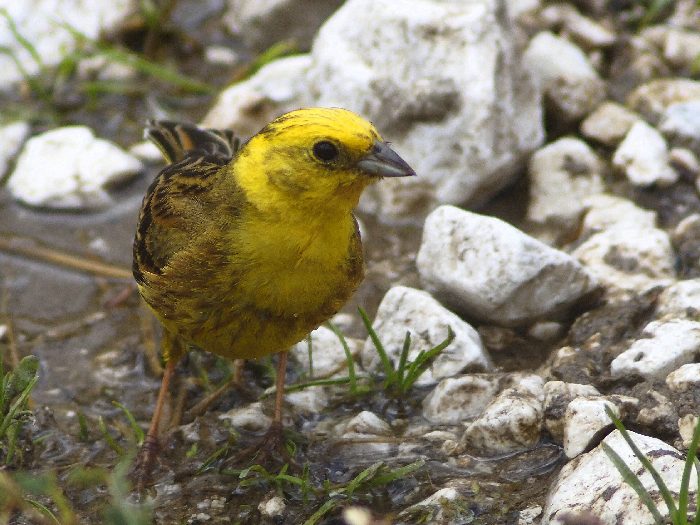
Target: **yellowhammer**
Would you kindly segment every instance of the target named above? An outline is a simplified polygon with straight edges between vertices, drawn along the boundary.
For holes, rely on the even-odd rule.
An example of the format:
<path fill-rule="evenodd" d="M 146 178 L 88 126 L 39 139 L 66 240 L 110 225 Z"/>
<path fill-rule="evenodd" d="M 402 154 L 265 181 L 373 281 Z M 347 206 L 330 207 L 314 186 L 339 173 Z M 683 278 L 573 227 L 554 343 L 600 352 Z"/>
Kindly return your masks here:
<path fill-rule="evenodd" d="M 362 244 L 353 211 L 365 187 L 383 178 L 415 175 L 414 171 L 385 143 L 373 125 L 352 112 L 336 108 L 306 108 L 282 115 L 241 146 L 229 131 L 204 130 L 192 125 L 151 121 L 145 134 L 157 144 L 170 164 L 157 175 L 143 201 L 133 248 L 134 252 L 133 272 L 139 291 L 164 328 L 163 355 L 167 364 L 144 451 L 155 446 L 161 409 L 176 362 L 190 345 L 229 358 L 253 358 L 279 352 L 275 414 L 270 432 L 280 433 L 287 349 L 338 311 L 358 286 L 364 275 Z"/>

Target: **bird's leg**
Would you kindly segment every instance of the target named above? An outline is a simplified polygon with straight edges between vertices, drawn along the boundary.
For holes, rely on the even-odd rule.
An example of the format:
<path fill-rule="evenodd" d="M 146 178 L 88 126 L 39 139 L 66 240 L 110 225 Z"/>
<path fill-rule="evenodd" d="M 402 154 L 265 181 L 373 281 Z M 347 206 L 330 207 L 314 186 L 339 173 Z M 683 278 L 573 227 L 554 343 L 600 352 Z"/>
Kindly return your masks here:
<path fill-rule="evenodd" d="M 285 382 L 287 359 L 288 353 L 286 351 L 278 353 L 278 359 L 276 379 L 275 405 L 273 419 L 269 429 L 258 443 L 239 452 L 231 459 L 235 464 L 243 461 L 250 462 L 252 457 L 255 462 L 260 464 L 277 463 L 281 460 L 288 463 L 295 464 L 285 446 L 282 421 Z"/>
<path fill-rule="evenodd" d="M 235 359 L 233 362 L 233 376 L 231 381 L 233 385 L 238 387 L 242 387 L 244 378 L 243 376 L 245 365 L 245 359 Z"/>
<path fill-rule="evenodd" d="M 163 375 L 155 408 L 151 419 L 150 426 L 138 455 L 135 466 L 135 471 L 137 478 L 138 489 L 141 490 L 149 478 L 153 462 L 158 453 L 159 447 L 158 437 L 163 407 L 168 394 L 169 384 L 175 368 L 176 360 L 169 360 Z"/>
<path fill-rule="evenodd" d="M 278 360 L 276 380 L 275 403 L 273 421 L 270 430 L 271 431 L 277 427 L 278 431 L 281 435 L 282 427 L 282 416 L 284 397 L 286 370 L 288 353 L 286 350 L 278 354 Z"/>
<path fill-rule="evenodd" d="M 292 461 L 285 446 L 282 422 L 285 382 L 287 360 L 288 352 L 284 351 L 278 354 L 278 360 L 276 380 L 275 402 L 273 419 L 270 427 L 257 446 L 257 459 L 262 462 L 272 459 L 276 459 L 283 458 L 291 463 Z"/>
<path fill-rule="evenodd" d="M 166 331 L 162 342 L 163 348 L 163 356 L 167 363 L 163 375 L 156 403 L 148 431 L 138 455 L 134 467 L 134 472 L 137 482 L 137 490 L 142 491 L 150 476 L 153 462 L 159 452 L 159 432 L 164 405 L 169 391 L 169 387 L 177 362 L 182 355 L 183 349 L 180 341 Z"/>

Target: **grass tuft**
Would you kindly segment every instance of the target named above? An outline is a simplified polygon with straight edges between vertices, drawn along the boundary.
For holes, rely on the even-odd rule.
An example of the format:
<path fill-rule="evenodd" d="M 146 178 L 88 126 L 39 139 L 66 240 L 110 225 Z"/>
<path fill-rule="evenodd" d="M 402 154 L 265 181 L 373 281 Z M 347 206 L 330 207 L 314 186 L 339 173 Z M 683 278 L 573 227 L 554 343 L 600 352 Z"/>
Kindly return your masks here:
<path fill-rule="evenodd" d="M 436 357 L 451 344 L 456 336 L 449 325 L 447 338 L 431 349 L 421 351 L 412 362 L 408 360 L 408 354 L 410 350 L 411 340 L 410 332 L 406 332 L 398 364 L 394 366 L 384 346 L 381 342 L 366 313 L 362 308 L 358 308 L 361 317 L 367 331 L 380 357 L 385 377 L 383 386 L 386 391 L 396 396 L 403 396 L 410 390 L 418 379 L 428 368 Z"/>
<path fill-rule="evenodd" d="M 25 356 L 15 369 L 5 373 L 2 359 L 0 359 L 0 376 L 2 380 L 0 387 L 0 460 L 6 465 L 12 464 L 17 450 L 17 440 L 24 424 L 31 418 L 32 414 L 28 407 L 29 397 L 38 380 L 39 359 L 34 356 Z"/>
<path fill-rule="evenodd" d="M 635 444 L 620 419 L 606 406 L 606 412 L 637 458 L 652 477 L 668 509 L 672 525 L 700 525 L 700 515 L 698 511 L 700 503 L 700 470 L 698 470 L 697 450 L 700 443 L 700 419 L 695 428 L 687 456 L 680 486 L 677 505 L 673 495 L 659 474 L 648 459 Z M 605 443 L 601 443 L 601 447 L 621 474 L 624 481 L 632 487 L 653 516 L 655 523 L 662 525 L 666 522 L 651 496 L 637 475 L 627 466 L 619 455 Z M 698 479 L 698 487 L 696 491 L 696 513 L 691 522 L 688 517 L 689 487 L 690 476 L 694 465 Z"/>

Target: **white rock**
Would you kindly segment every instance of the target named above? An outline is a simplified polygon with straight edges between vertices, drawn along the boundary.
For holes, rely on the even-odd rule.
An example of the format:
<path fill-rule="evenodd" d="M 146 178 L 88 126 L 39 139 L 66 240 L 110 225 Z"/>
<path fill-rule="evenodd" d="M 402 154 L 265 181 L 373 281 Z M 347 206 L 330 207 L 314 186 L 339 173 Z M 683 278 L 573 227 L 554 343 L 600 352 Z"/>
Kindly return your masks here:
<path fill-rule="evenodd" d="M 232 129 L 238 135 L 242 137 L 252 136 L 271 120 L 285 112 L 300 107 L 312 105 L 308 95 L 308 89 L 305 83 L 305 79 L 311 64 L 311 58 L 306 54 L 273 61 L 262 68 L 247 81 L 235 84 L 222 92 L 218 97 L 214 106 L 203 119 L 202 125 L 206 127 Z"/>
<path fill-rule="evenodd" d="M 230 67 L 235 65 L 241 61 L 241 56 L 235 51 L 229 47 L 220 45 L 213 45 L 205 47 L 205 59 L 208 63 Z"/>
<path fill-rule="evenodd" d="M 263 50 L 281 41 L 292 41 L 299 49 L 308 49 L 315 34 L 322 22 L 336 9 L 342 4 L 342 0 L 227 0 L 227 10 L 223 18 L 223 22 L 230 32 L 240 37 L 247 46 L 257 50 Z"/>
<path fill-rule="evenodd" d="M 665 381 L 669 389 L 675 392 L 684 392 L 690 389 L 695 388 L 700 384 L 700 363 L 690 363 L 682 366 L 672 372 L 667 376 Z"/>
<path fill-rule="evenodd" d="M 638 412 L 635 422 L 639 425 L 647 428 L 662 429 L 667 425 L 670 426 L 677 416 L 677 412 L 673 403 L 665 396 L 654 390 L 650 390 L 647 402 Z"/>
<path fill-rule="evenodd" d="M 599 158 L 587 144 L 575 138 L 564 137 L 540 149 L 532 156 L 529 164 L 530 184 L 530 201 L 527 212 L 527 219 L 537 223 L 548 223 L 555 226 L 560 230 L 566 231 L 579 226 L 579 220 L 585 209 L 585 201 L 589 196 L 604 191 L 601 176 L 603 167 Z"/>
<path fill-rule="evenodd" d="M 551 321 L 539 321 L 530 326 L 527 332 L 527 336 L 539 341 L 546 342 L 552 342 L 562 337 L 566 333 L 567 329 L 562 323 Z"/>
<path fill-rule="evenodd" d="M 342 512 L 342 518 L 347 525 L 373 525 L 375 521 L 372 516 L 372 512 L 367 508 L 356 506 L 346 506 Z"/>
<path fill-rule="evenodd" d="M 377 213 L 386 221 L 417 222 L 439 202 L 483 202 L 513 180 L 530 152 L 543 141 L 539 95 L 521 66 L 513 41 L 511 22 L 504 15 L 503 0 L 483 0 L 467 3 L 426 0 L 398 0 L 389 3 L 370 0 L 349 0 L 324 24 L 315 42 L 311 57 L 305 55 L 273 61 L 248 80 L 225 90 L 202 123 L 207 126 L 233 129 L 242 136 L 252 135 L 275 116 L 297 107 L 314 105 L 347 107 L 371 120 L 421 176 L 399 183 L 389 180 L 366 191 L 360 205 L 365 211 Z"/>
<path fill-rule="evenodd" d="M 696 319 L 700 311 L 700 279 L 690 279 L 675 282 L 663 290 L 657 301 L 656 315 L 659 317 L 686 317 L 690 319 Z"/>
<path fill-rule="evenodd" d="M 600 194 L 589 197 L 586 201 L 587 211 L 582 224 L 582 234 L 589 235 L 614 227 L 628 227 L 643 230 L 647 228 L 656 228 L 656 212 L 640 208 L 627 199 L 607 194 Z"/>
<path fill-rule="evenodd" d="M 24 142 L 30 131 L 30 126 L 27 122 L 20 121 L 0 126 L 0 180 L 2 179 L 8 168 L 10 161 L 17 153 Z"/>
<path fill-rule="evenodd" d="M 56 208 L 100 207 L 111 201 L 104 187 L 123 180 L 134 175 L 143 168 L 140 161 L 108 141 L 96 138 L 89 128 L 82 126 L 69 126 L 48 131 L 27 141 L 19 156 L 15 168 L 8 181 L 7 186 L 13 197 L 29 205 Z"/>
<path fill-rule="evenodd" d="M 699 420 L 698 416 L 693 414 L 687 414 L 679 419 L 678 422 L 679 433 L 683 441 L 683 445 L 685 448 L 689 448 L 691 444 L 693 435 Z"/>
<path fill-rule="evenodd" d="M 427 217 L 422 242 L 416 263 L 425 286 L 452 307 L 463 314 L 507 326 L 515 326 L 535 321 L 543 317 L 560 315 L 597 286 L 594 279 L 569 255 L 549 247 L 499 219 L 479 215 L 451 206 L 441 206 Z"/>
<path fill-rule="evenodd" d="M 563 443 L 565 455 L 571 459 L 583 452 L 588 446 L 595 435 L 604 428 L 613 424 L 605 410 L 606 405 L 619 419 L 620 412 L 616 405 L 610 401 L 599 397 L 577 397 L 569 403 L 566 409 L 564 420 L 564 436 Z"/>
<path fill-rule="evenodd" d="M 664 112 L 670 105 L 700 98 L 700 81 L 683 78 L 670 78 L 653 80 L 636 88 L 627 98 L 627 106 L 644 116 L 652 124 L 658 122 Z"/>
<path fill-rule="evenodd" d="M 262 516 L 269 518 L 277 518 L 281 516 L 285 513 L 286 509 L 286 504 L 283 498 L 279 496 L 274 496 L 267 500 L 263 501 L 258 505 L 258 509 Z"/>
<path fill-rule="evenodd" d="M 596 516 L 606 525 L 652 525 L 654 520 L 633 489 L 623 481 L 621 475 L 600 446 L 590 452 L 577 457 L 564 466 L 549 491 L 543 513 L 542 525 L 563 523 L 555 518 L 566 513 L 590 513 Z M 684 464 L 680 454 L 676 449 L 657 439 L 630 432 L 633 440 L 660 474 L 671 491 L 677 494 L 680 486 Z M 643 485 L 663 514 L 665 506 L 651 475 L 644 469 L 618 431 L 614 431 L 602 441 L 612 448 L 641 480 Z M 693 496 L 697 485 L 696 474 L 692 472 L 690 485 Z"/>
<path fill-rule="evenodd" d="M 606 101 L 601 104 L 590 114 L 585 118 L 581 125 L 581 131 L 584 136 L 595 140 L 607 146 L 614 146 L 621 142 L 628 132 L 634 123 L 640 120 L 640 116 L 621 105 L 610 101 Z"/>
<path fill-rule="evenodd" d="M 420 175 L 410 180 L 387 180 L 365 192 L 361 204 L 363 210 L 377 213 L 383 220 L 417 222 L 439 203 L 483 202 L 514 179 L 529 153 L 542 142 L 543 135 L 539 97 L 519 59 L 513 40 L 513 30 L 503 0 L 483 0 L 471 2 L 447 2 L 435 0 L 394 0 L 388 3 L 369 0 L 349 0 L 321 27 L 312 50 L 314 63 L 309 72 L 309 85 L 316 104 L 324 106 L 341 106 L 356 111 L 375 123 L 380 131 Z"/>
<path fill-rule="evenodd" d="M 467 499 L 456 489 L 452 487 L 445 487 L 416 504 L 411 506 L 399 513 L 397 517 L 401 523 L 410 522 L 414 522 L 416 516 L 429 516 L 431 523 L 462 523 L 469 521 L 471 510 L 463 510 L 466 514 L 464 517 L 460 516 L 460 510 L 464 509 L 468 509 Z"/>
<path fill-rule="evenodd" d="M 656 228 L 641 227 L 625 222 L 593 235 L 571 253 L 581 261 L 589 272 L 611 292 L 630 290 L 642 293 L 654 287 L 669 285 L 675 278 L 675 257 L 668 234 L 664 231 Z"/>
<path fill-rule="evenodd" d="M 540 32 L 531 41 L 523 57 L 523 64 L 538 80 L 549 101 L 557 111 L 556 116 L 566 120 L 576 120 L 582 118 L 595 108 L 605 97 L 605 85 L 583 52 L 574 44 L 549 32 Z"/>
<path fill-rule="evenodd" d="M 411 332 L 411 344 L 408 356 L 409 361 L 414 360 L 420 351 L 426 351 L 442 342 L 448 336 L 448 326 L 456 334 L 453 342 L 437 357 L 415 384 L 422 385 L 431 384 L 443 378 L 454 376 L 466 369 L 488 370 L 492 368 L 490 359 L 484 348 L 478 333 L 467 323 L 441 305 L 426 292 L 401 286 L 397 286 L 389 290 L 379 306 L 373 326 L 394 366 L 398 365 L 406 332 Z M 381 361 L 372 341 L 369 337 L 365 342 L 362 354 L 363 367 L 367 370 L 382 370 Z"/>
<path fill-rule="evenodd" d="M 7 10 L 8 17 L 13 21 L 21 35 L 29 42 L 40 57 L 42 64 L 46 67 L 57 65 L 63 58 L 73 52 L 78 45 L 74 36 L 66 26 L 76 28 L 89 39 L 98 39 L 101 33 L 115 29 L 130 15 L 138 11 L 138 2 L 131 0 L 117 0 L 109 2 L 87 2 L 83 0 L 0 0 L 0 8 Z M 0 20 L 0 46 L 8 48 L 10 52 L 0 54 L 0 87 L 5 90 L 13 83 L 23 79 L 24 75 L 18 67 L 17 62 L 21 64 L 28 75 L 37 75 L 41 66 L 34 60 L 29 51 L 10 31 L 7 21 L 3 16 Z"/>
<path fill-rule="evenodd" d="M 419 436 L 420 438 L 429 442 L 441 443 L 447 440 L 456 440 L 459 438 L 452 432 L 441 430 L 435 430 L 433 431 L 423 431 Z M 408 431 L 404 433 L 404 436 L 408 435 Z"/>
<path fill-rule="evenodd" d="M 149 163 L 163 163 L 165 162 L 162 154 L 156 145 L 148 139 L 134 144 L 129 147 L 128 152 L 143 161 Z"/>
<path fill-rule="evenodd" d="M 693 179 L 700 176 L 700 161 L 694 152 L 686 148 L 679 148 L 675 147 L 670 149 L 669 154 L 669 160 L 670 164 L 679 174 L 681 178 L 689 179 Z"/>
<path fill-rule="evenodd" d="M 600 395 L 599 391 L 591 385 L 568 383 L 560 381 L 548 381 L 544 386 L 544 423 L 545 427 L 557 443 L 563 443 L 564 435 L 564 417 L 568 406 L 571 401 L 577 397 L 586 396 L 592 397 Z"/>
<path fill-rule="evenodd" d="M 337 336 L 328 328 L 322 326 L 310 333 L 311 340 L 313 372 L 312 378 L 323 378 L 335 375 L 347 375 L 347 362 L 345 352 L 341 343 Z M 304 369 L 308 372 L 310 367 L 308 341 L 304 340 L 292 347 L 291 352 L 295 359 L 303 365 Z M 364 342 L 357 339 L 346 337 L 345 339 L 352 356 L 357 357 Z"/>
<path fill-rule="evenodd" d="M 663 186 L 675 183 L 678 179 L 678 174 L 670 167 L 668 149 L 665 139 L 657 130 L 643 121 L 638 121 L 632 127 L 621 144 L 617 148 L 612 159 L 613 165 L 624 172 L 628 179 L 633 185 L 645 187 L 655 184 Z"/>
<path fill-rule="evenodd" d="M 518 520 L 517 525 L 536 525 L 540 522 L 538 519 L 542 512 L 542 507 L 539 505 L 534 505 L 536 506 L 529 507 L 523 510 L 519 511 L 518 516 Z"/>
<path fill-rule="evenodd" d="M 329 403 L 328 395 L 322 386 L 315 386 L 306 388 L 303 390 L 285 394 L 285 402 L 295 408 L 297 412 L 309 414 L 317 414 L 327 407 Z"/>
<path fill-rule="evenodd" d="M 505 3 L 508 9 L 508 13 L 511 19 L 518 21 L 522 18 L 526 17 L 537 11 L 541 6 L 541 0 L 518 0 L 517 2 L 509 1 Z"/>
<path fill-rule="evenodd" d="M 637 340 L 625 351 L 616 357 L 611 363 L 611 374 L 615 377 L 638 375 L 650 380 L 657 379 L 663 379 L 671 372 L 684 364 L 692 362 L 696 354 L 700 349 L 700 322 L 685 320 L 671 320 L 669 321 L 655 321 L 648 324 L 644 329 L 644 334 L 647 338 Z"/>
<path fill-rule="evenodd" d="M 520 388 L 516 385 L 512 388 L 508 388 L 500 392 L 479 417 L 468 426 L 462 439 L 469 449 L 485 456 L 493 456 L 526 450 L 535 446 L 540 438 L 543 416 L 543 402 L 544 398 L 543 381 L 535 375 L 539 381 L 539 387 L 538 391 L 533 391 L 532 384 L 526 384 L 525 388 Z"/>
<path fill-rule="evenodd" d="M 575 8 L 571 4 L 559 3 L 549 5 L 540 11 L 540 16 L 543 21 L 546 21 L 549 27 L 556 26 L 562 26 L 567 35 L 586 48 L 607 47 L 615 43 L 616 38 L 615 34 L 597 22 L 583 15 Z"/>
<path fill-rule="evenodd" d="M 217 419 L 229 422 L 233 427 L 240 428 L 255 432 L 267 431 L 273 420 L 262 411 L 262 403 L 258 402 L 254 402 L 246 406 L 232 409 L 227 412 L 220 414 Z"/>
<path fill-rule="evenodd" d="M 345 423 L 341 425 L 341 433 L 346 436 L 349 434 L 360 435 L 388 436 L 392 434 L 391 426 L 371 411 L 362 411 Z"/>
<path fill-rule="evenodd" d="M 659 129 L 668 139 L 672 145 L 688 148 L 700 156 L 700 98 L 686 102 L 676 103 L 671 105 L 664 111 L 659 125 Z"/>
<path fill-rule="evenodd" d="M 684 68 L 691 70 L 700 55 L 700 34 L 697 30 L 691 31 L 678 28 L 668 28 L 663 48 L 664 57 L 671 65 L 677 68 Z"/>
<path fill-rule="evenodd" d="M 492 376 L 476 374 L 444 379 L 423 399 L 423 416 L 432 423 L 441 424 L 459 424 L 466 420 L 478 416 L 493 399 L 499 389 L 499 382 Z"/>

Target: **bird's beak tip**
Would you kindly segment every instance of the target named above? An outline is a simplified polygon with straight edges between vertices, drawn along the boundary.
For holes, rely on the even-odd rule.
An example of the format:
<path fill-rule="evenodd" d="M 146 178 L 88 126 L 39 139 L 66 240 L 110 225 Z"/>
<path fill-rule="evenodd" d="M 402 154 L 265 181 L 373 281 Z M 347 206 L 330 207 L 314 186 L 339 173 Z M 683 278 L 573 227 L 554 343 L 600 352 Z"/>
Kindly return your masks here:
<path fill-rule="evenodd" d="M 362 171 L 370 175 L 378 177 L 395 177 L 416 176 L 416 172 L 385 142 L 376 141 L 371 151 L 357 163 L 357 167 Z"/>

